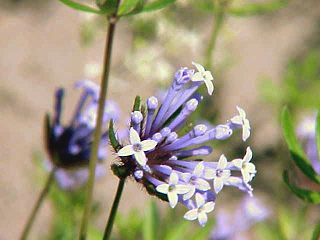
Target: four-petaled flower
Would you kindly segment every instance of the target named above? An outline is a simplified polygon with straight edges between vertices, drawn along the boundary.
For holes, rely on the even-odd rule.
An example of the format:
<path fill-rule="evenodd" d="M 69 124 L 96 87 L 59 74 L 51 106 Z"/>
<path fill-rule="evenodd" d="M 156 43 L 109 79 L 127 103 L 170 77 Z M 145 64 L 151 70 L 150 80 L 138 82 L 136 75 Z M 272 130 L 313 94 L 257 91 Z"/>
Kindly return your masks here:
<path fill-rule="evenodd" d="M 204 81 L 205 84 L 207 88 L 209 95 L 212 95 L 214 88 L 212 81 L 214 79 L 210 71 L 205 70 L 205 68 L 201 65 L 197 63 L 193 62 L 191 63 L 197 68 L 198 72 L 194 73 L 194 74 L 191 79 L 191 80 L 195 82 L 200 81 Z"/>
<path fill-rule="evenodd" d="M 156 190 L 161 193 L 166 194 L 167 194 L 170 206 L 173 208 L 177 205 L 178 201 L 178 194 L 185 194 L 190 191 L 190 186 L 188 185 L 183 184 L 179 184 L 179 178 L 177 173 L 173 172 L 170 175 L 169 180 L 169 184 L 165 183 L 157 186 Z"/>
<path fill-rule="evenodd" d="M 147 140 L 141 141 L 139 135 L 135 129 L 131 128 L 130 129 L 130 145 L 127 145 L 118 151 L 118 156 L 127 156 L 134 155 L 134 156 L 136 160 L 141 166 L 145 166 L 147 161 L 147 159 L 145 153 L 147 151 L 154 149 L 157 144 L 157 142 L 153 140 Z"/>
<path fill-rule="evenodd" d="M 197 219 L 198 219 L 199 223 L 202 227 L 205 226 L 205 225 L 207 221 L 207 213 L 209 213 L 214 210 L 215 203 L 212 201 L 209 202 L 205 202 L 205 198 L 199 193 L 196 193 L 196 197 L 195 195 L 196 201 L 196 208 L 192 209 L 185 213 L 184 218 L 191 221 Z"/>
<path fill-rule="evenodd" d="M 190 188 L 189 192 L 184 195 L 183 196 L 183 200 L 187 200 L 191 198 L 193 196 L 197 189 L 201 191 L 206 191 L 210 189 L 210 185 L 207 181 L 202 178 L 205 170 L 205 168 L 202 162 L 200 162 L 194 169 L 193 173 L 182 173 L 181 176 L 182 180 L 187 183 L 189 184 Z"/>
<path fill-rule="evenodd" d="M 221 155 L 217 165 L 217 168 L 215 169 L 206 169 L 205 174 L 205 178 L 208 179 L 213 179 L 213 183 L 214 189 L 217 194 L 222 190 L 223 186 L 227 181 L 231 175 L 231 171 L 227 169 L 227 160 L 225 156 L 223 155 Z"/>
<path fill-rule="evenodd" d="M 245 141 L 249 138 L 250 134 L 250 129 L 251 129 L 249 121 L 246 117 L 246 115 L 245 111 L 241 108 L 237 106 L 237 109 L 239 113 L 240 114 L 234 117 L 230 120 L 232 124 L 241 125 L 243 130 L 242 135 L 243 142 L 244 141 Z"/>
<path fill-rule="evenodd" d="M 250 181 L 254 176 L 256 172 L 255 165 L 249 161 L 252 159 L 252 152 L 249 146 L 248 148 L 247 146 L 246 153 L 243 159 L 236 159 L 232 161 L 233 165 L 239 169 L 240 169 L 243 177 L 243 181 L 246 183 Z"/>

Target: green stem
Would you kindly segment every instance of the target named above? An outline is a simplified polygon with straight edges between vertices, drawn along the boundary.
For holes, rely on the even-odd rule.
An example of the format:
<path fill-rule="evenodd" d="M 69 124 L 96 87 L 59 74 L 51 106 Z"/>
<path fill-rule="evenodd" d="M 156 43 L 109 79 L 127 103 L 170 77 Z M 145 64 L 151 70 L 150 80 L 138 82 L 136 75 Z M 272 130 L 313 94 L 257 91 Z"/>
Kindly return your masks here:
<path fill-rule="evenodd" d="M 114 221 L 117 211 L 120 200 L 124 186 L 125 182 L 125 179 L 123 178 L 122 177 L 119 181 L 119 182 L 116 194 L 112 207 L 104 233 L 103 240 L 107 240 L 110 238 Z"/>
<path fill-rule="evenodd" d="M 214 51 L 216 46 L 217 38 L 223 25 L 225 19 L 226 11 L 229 1 L 219 0 L 215 0 L 214 3 L 213 21 L 213 25 L 210 38 L 208 44 L 205 54 L 205 65 L 208 69 L 212 69 L 213 57 Z"/>
<path fill-rule="evenodd" d="M 46 181 L 45 185 L 40 194 L 34 206 L 26 224 L 22 233 L 20 240 L 24 240 L 26 239 L 33 224 L 36 216 L 46 196 L 49 191 L 51 185 L 53 181 L 55 172 L 56 172 L 56 168 L 53 168 L 50 173 Z"/>
<path fill-rule="evenodd" d="M 96 127 L 94 133 L 94 137 L 91 149 L 90 159 L 89 166 L 89 176 L 87 186 L 86 204 L 85 207 L 81 224 L 79 239 L 81 240 L 85 240 L 87 235 L 88 223 L 91 209 L 93 189 L 94 185 L 96 164 L 97 162 L 99 145 L 101 136 L 102 124 L 106 98 L 108 85 L 109 75 L 111 63 L 111 58 L 112 48 L 117 18 L 116 14 L 120 1 L 121 0 L 117 0 L 117 7 L 114 15 L 109 18 L 108 29 L 107 33 L 104 57 L 103 72 L 102 76 L 98 109 L 96 124 Z"/>

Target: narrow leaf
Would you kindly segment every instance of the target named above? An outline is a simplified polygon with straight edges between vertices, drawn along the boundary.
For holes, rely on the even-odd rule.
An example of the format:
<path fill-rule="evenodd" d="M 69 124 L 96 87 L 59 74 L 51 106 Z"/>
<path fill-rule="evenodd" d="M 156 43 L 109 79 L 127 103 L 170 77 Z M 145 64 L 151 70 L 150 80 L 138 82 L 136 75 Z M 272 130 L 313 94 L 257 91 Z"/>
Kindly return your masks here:
<path fill-rule="evenodd" d="M 134 103 L 133 110 L 134 111 L 140 111 L 141 101 L 141 97 L 140 96 L 136 96 Z"/>
<path fill-rule="evenodd" d="M 177 0 L 157 0 L 153 1 L 144 5 L 142 11 L 144 12 L 148 12 L 152 11 L 159 10 L 175 2 Z"/>
<path fill-rule="evenodd" d="M 119 8 L 118 15 L 120 16 L 131 15 L 139 13 L 143 8 L 143 6 L 145 1 L 143 0 L 124 0 L 121 4 Z"/>
<path fill-rule="evenodd" d="M 105 14 L 105 12 L 91 7 L 86 5 L 81 4 L 71 0 L 59 0 L 59 1 L 68 6 L 76 10 L 90 13 L 101 14 Z"/>
<path fill-rule="evenodd" d="M 263 3 L 252 3 L 244 4 L 246 5 L 240 7 L 230 8 L 228 11 L 231 15 L 239 17 L 245 17 L 249 16 L 260 15 L 276 11 L 284 7 L 288 4 L 288 0 L 273 0 L 275 1 L 271 1 Z"/>
<path fill-rule="evenodd" d="M 305 189 L 300 188 L 295 185 L 292 183 L 290 183 L 288 173 L 289 172 L 285 171 L 283 173 L 283 179 L 284 181 L 293 193 L 303 200 L 311 203 L 318 204 L 320 203 L 320 192 L 316 192 Z"/>
<path fill-rule="evenodd" d="M 282 127 L 284 136 L 287 144 L 290 151 L 291 156 L 298 168 L 311 180 L 317 183 L 320 183 L 320 178 L 316 173 L 312 167 L 303 150 L 296 137 L 295 132 L 294 126 L 293 126 L 290 114 L 286 106 L 283 110 L 282 115 Z"/>
<path fill-rule="evenodd" d="M 110 142 L 115 151 L 118 152 L 121 147 L 121 146 L 118 141 L 116 137 L 113 124 L 113 120 L 111 119 L 109 123 L 109 128 L 108 133 Z"/>

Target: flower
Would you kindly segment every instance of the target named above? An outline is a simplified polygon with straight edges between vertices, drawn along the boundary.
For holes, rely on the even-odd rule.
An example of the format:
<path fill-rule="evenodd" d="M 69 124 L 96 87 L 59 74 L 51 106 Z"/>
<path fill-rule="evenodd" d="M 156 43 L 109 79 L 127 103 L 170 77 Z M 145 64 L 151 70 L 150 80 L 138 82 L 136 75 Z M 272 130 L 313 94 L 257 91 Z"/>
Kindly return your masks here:
<path fill-rule="evenodd" d="M 110 125 L 110 141 L 120 159 L 112 165 L 113 172 L 120 178 L 131 176 L 139 183 L 143 185 L 150 194 L 169 202 L 170 206 L 175 207 L 179 202 L 191 210 L 196 208 L 200 211 L 198 215 L 193 215 L 187 219 L 198 219 L 201 225 L 205 225 L 205 221 L 208 208 L 203 213 L 200 206 L 208 206 L 214 203 L 218 192 L 220 192 L 223 186 L 232 186 L 251 195 L 253 190 L 249 183 L 253 178 L 244 180 L 243 176 L 232 173 L 242 171 L 231 162 L 227 161 L 224 155 L 220 157 L 219 162 L 204 162 L 202 158 L 212 153 L 212 148 L 204 143 L 211 141 L 217 141 L 229 139 L 237 129 L 242 129 L 242 125 L 232 123 L 229 119 L 226 123 L 213 126 L 202 124 L 195 125 L 189 130 L 186 122 L 188 118 L 197 108 L 203 98 L 196 90 L 206 81 L 192 81 L 196 71 L 185 67 L 180 69 L 175 73 L 173 81 L 162 100 L 152 96 L 148 98 L 145 104 L 141 106 L 140 98 L 136 98 L 133 111 L 131 112 L 130 133 L 130 145 L 122 145 L 123 140 L 117 138 L 113 132 L 113 124 Z"/>
<path fill-rule="evenodd" d="M 215 204 L 213 201 L 207 202 L 205 202 L 205 200 L 203 196 L 200 194 L 198 193 L 197 192 L 195 197 L 196 199 L 196 208 L 192 209 L 185 213 L 184 218 L 188 220 L 193 220 L 198 219 L 199 223 L 201 226 L 205 226 L 205 225 L 207 221 L 207 213 L 209 213 L 212 211 L 213 211 Z"/>
<path fill-rule="evenodd" d="M 303 142 L 304 148 L 314 170 L 319 176 L 320 174 L 320 160 L 318 154 L 318 150 L 316 140 L 316 115 L 312 116 L 309 116 L 304 119 L 299 125 L 297 129 L 297 134 L 299 139 Z"/>
<path fill-rule="evenodd" d="M 226 183 L 230 176 L 231 175 L 231 171 L 227 169 L 227 165 L 228 165 L 226 157 L 223 155 L 221 155 L 217 165 L 217 168 L 215 169 L 207 169 L 205 177 L 207 179 L 213 179 L 213 183 L 214 189 L 217 194 L 222 190 L 224 184 Z"/>
<path fill-rule="evenodd" d="M 139 135 L 136 130 L 135 131 L 132 127 L 130 130 L 130 141 L 131 145 L 127 145 L 118 151 L 118 156 L 127 156 L 134 155 L 135 158 L 138 163 L 142 166 L 146 165 L 147 159 L 145 153 L 145 152 L 153 149 L 157 144 L 157 142 L 153 140 L 147 140 L 141 141 Z"/>
<path fill-rule="evenodd" d="M 171 207 L 174 208 L 178 202 L 178 194 L 184 194 L 188 192 L 189 191 L 189 187 L 188 186 L 183 184 L 179 184 L 179 178 L 177 174 L 178 173 L 172 172 L 170 175 L 168 184 L 166 183 L 159 185 L 156 188 L 156 190 L 161 193 L 166 194 L 168 195 L 168 199 Z"/>
<path fill-rule="evenodd" d="M 200 81 L 204 81 L 205 84 L 207 88 L 209 96 L 210 95 L 212 95 L 214 88 L 212 81 L 214 79 L 210 71 L 206 71 L 203 66 L 197 63 L 193 62 L 192 64 L 197 68 L 198 72 L 197 72 L 192 76 L 191 80 L 195 82 Z"/>
<path fill-rule="evenodd" d="M 246 114 L 245 111 L 241 108 L 237 106 L 237 109 L 239 113 L 239 115 L 232 118 L 231 118 L 230 122 L 233 124 L 242 126 L 243 132 L 243 136 L 242 134 L 243 141 L 245 141 L 249 138 L 250 134 L 250 130 L 251 128 L 249 122 L 250 121 L 246 118 Z"/>
<path fill-rule="evenodd" d="M 244 182 L 248 182 L 252 180 L 252 179 L 256 173 L 255 165 L 249 161 L 252 159 L 252 152 L 250 148 L 251 147 L 247 147 L 246 153 L 243 159 L 236 159 L 232 161 L 232 163 L 236 168 L 240 169 L 243 177 Z"/>
<path fill-rule="evenodd" d="M 81 179 L 85 179 L 88 177 L 77 177 L 86 175 L 87 167 L 89 163 L 90 152 L 94 129 L 99 97 L 99 87 L 91 81 L 84 80 L 86 81 L 80 81 L 75 84 L 75 88 L 82 88 L 82 93 L 77 105 L 74 113 L 69 124 L 63 124 L 61 120 L 62 116 L 62 107 L 65 90 L 62 88 L 57 89 L 55 96 L 55 109 L 52 119 L 47 113 L 45 124 L 45 142 L 51 165 L 58 168 L 55 175 L 58 182 L 62 179 L 60 186 L 66 186 L 66 188 L 71 188 L 69 183 L 78 181 L 83 182 Z M 112 118 L 117 119 L 119 115 L 116 104 L 109 100 L 106 104 L 103 120 L 104 124 Z M 108 133 L 106 130 L 101 136 L 100 145 L 98 153 L 98 158 L 100 161 L 106 158 L 106 147 L 108 140 Z M 82 170 L 82 174 L 75 173 Z"/>

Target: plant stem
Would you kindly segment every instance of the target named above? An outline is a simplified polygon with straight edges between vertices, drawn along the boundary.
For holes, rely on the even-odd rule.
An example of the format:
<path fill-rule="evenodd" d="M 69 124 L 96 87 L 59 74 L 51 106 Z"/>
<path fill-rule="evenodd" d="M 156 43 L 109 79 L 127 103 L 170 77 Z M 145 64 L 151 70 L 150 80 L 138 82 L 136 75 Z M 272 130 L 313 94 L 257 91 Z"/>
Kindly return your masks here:
<path fill-rule="evenodd" d="M 213 59 L 213 55 L 216 45 L 218 34 L 219 34 L 222 27 L 225 19 L 226 11 L 229 1 L 221 0 L 214 0 L 213 22 L 213 25 L 210 38 L 209 41 L 205 54 L 205 66 L 209 69 L 213 68 L 212 67 Z"/>
<path fill-rule="evenodd" d="M 111 57 L 114 35 L 117 19 L 116 15 L 120 0 L 117 0 L 117 7 L 114 14 L 109 18 L 108 28 L 106 40 L 104 57 L 103 70 L 100 89 L 98 110 L 96 122 L 96 127 L 94 133 L 94 137 L 91 149 L 90 159 L 89 166 L 89 176 L 87 186 L 86 204 L 85 207 L 81 224 L 79 239 L 81 240 L 85 240 L 87 235 L 88 223 L 91 209 L 93 189 L 94 185 L 96 164 L 97 162 L 99 145 L 101 136 L 102 124 L 106 98 L 108 85 L 109 75 L 111 63 Z"/>
<path fill-rule="evenodd" d="M 108 220 L 105 230 L 103 238 L 103 240 L 108 240 L 111 234 L 114 221 L 118 207 L 122 193 L 124 187 L 125 181 L 124 177 L 123 179 L 122 177 L 119 181 L 117 190 L 110 214 Z"/>
<path fill-rule="evenodd" d="M 27 239 L 28 234 L 34 222 L 36 216 L 46 196 L 49 191 L 49 190 L 54 178 L 54 174 L 55 174 L 57 168 L 53 168 L 50 173 L 46 181 L 45 185 L 40 194 L 34 206 L 26 224 L 22 233 L 20 240 L 24 240 Z"/>

